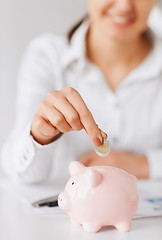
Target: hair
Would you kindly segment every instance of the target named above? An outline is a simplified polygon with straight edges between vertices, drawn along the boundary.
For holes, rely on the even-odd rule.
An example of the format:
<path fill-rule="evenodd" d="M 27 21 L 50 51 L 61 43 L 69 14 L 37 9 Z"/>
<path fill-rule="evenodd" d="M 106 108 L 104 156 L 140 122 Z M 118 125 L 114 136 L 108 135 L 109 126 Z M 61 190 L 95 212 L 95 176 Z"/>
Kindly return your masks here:
<path fill-rule="evenodd" d="M 69 43 L 71 42 L 72 37 L 75 32 L 81 25 L 87 18 L 88 20 L 88 15 L 87 13 L 84 17 L 71 27 L 67 34 L 67 38 Z"/>

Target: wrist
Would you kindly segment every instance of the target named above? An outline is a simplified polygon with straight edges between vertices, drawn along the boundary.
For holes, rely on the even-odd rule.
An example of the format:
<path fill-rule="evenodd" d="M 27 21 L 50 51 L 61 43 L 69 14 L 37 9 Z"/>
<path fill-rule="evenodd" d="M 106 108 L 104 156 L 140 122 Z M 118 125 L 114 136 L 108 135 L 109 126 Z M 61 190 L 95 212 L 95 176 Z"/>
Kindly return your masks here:
<path fill-rule="evenodd" d="M 32 130 L 31 129 L 30 134 L 36 142 L 40 144 L 41 145 L 47 145 L 55 141 L 60 138 L 60 137 L 64 134 L 60 132 L 55 135 L 54 137 L 50 138 L 49 137 L 44 135 L 42 137 L 39 132 L 39 134 L 33 134 Z"/>
<path fill-rule="evenodd" d="M 140 170 L 141 170 L 139 175 L 139 179 L 140 178 L 146 179 L 149 178 L 150 175 L 149 170 L 149 164 L 147 158 L 145 156 L 141 156 L 139 160 L 141 162 L 141 166 Z"/>

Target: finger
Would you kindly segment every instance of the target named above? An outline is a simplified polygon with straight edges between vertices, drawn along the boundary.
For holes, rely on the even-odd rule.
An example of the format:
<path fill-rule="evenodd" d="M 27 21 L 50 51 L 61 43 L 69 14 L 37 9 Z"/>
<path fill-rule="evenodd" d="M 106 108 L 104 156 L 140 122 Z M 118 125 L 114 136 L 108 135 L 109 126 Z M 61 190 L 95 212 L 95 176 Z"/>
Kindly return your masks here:
<path fill-rule="evenodd" d="M 38 115 L 36 115 L 35 118 L 35 129 L 37 129 L 37 133 L 38 132 L 42 135 L 49 138 L 55 136 L 58 132 L 58 130 L 53 126 L 52 126 L 50 122 L 48 122 L 42 117 Z"/>
<path fill-rule="evenodd" d="M 102 137 L 105 139 L 107 139 L 108 135 L 107 137 L 107 134 L 100 129 Z"/>
<path fill-rule="evenodd" d="M 83 126 L 93 143 L 97 146 L 101 145 L 103 141 L 103 138 L 100 130 L 95 122 L 91 113 L 87 107 L 79 93 L 75 90 L 70 88 L 67 88 L 66 91 L 66 96 L 67 100 L 71 103 L 78 113 L 80 117 L 81 122 Z"/>
<path fill-rule="evenodd" d="M 88 162 L 92 159 L 90 157 L 86 155 L 87 156 L 82 156 L 79 160 L 83 165 L 87 166 Z"/>
<path fill-rule="evenodd" d="M 43 145 L 52 142 L 56 135 L 57 136 L 59 132 L 59 131 L 53 127 L 50 123 L 47 123 L 45 119 L 40 116 L 41 115 L 36 114 L 34 117 L 31 127 L 31 131 L 30 133 L 37 142 Z"/>
<path fill-rule="evenodd" d="M 54 92 L 50 98 L 51 105 L 52 103 L 54 107 L 55 108 L 63 115 L 67 122 L 71 127 L 74 130 L 81 131 L 79 130 L 83 129 L 83 126 L 80 120 L 80 117 L 78 113 L 74 108 L 70 102 L 65 98 L 65 96 L 56 91 L 57 92 Z"/>
<path fill-rule="evenodd" d="M 69 132 L 71 129 L 71 127 L 67 122 L 63 115 L 56 109 L 51 105 L 50 105 L 45 102 L 43 104 L 42 111 L 42 115 L 44 119 L 45 117 L 46 121 L 48 121 L 56 128 L 61 132 L 64 133 Z"/>

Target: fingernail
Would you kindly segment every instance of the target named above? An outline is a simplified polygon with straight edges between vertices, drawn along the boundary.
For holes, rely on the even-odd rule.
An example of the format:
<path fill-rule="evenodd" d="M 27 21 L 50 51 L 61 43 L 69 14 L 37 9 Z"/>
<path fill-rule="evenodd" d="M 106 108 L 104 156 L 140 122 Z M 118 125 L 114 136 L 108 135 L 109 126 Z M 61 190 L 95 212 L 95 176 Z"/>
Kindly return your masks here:
<path fill-rule="evenodd" d="M 101 130 L 101 134 L 104 139 L 106 139 L 108 137 L 106 133 Z"/>
<path fill-rule="evenodd" d="M 102 143 L 102 138 L 100 136 L 99 138 L 95 138 L 94 140 L 94 144 L 97 146 L 100 146 Z"/>
<path fill-rule="evenodd" d="M 100 146 L 103 142 L 103 138 L 101 137 L 99 137 L 100 143 L 101 141 Z"/>

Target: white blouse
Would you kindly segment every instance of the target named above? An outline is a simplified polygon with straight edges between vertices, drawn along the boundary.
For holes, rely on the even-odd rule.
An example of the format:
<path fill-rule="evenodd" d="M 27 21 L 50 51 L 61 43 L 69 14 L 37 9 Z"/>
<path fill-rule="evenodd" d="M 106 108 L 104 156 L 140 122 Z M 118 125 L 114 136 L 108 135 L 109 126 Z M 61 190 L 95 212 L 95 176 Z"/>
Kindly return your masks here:
<path fill-rule="evenodd" d="M 30 128 L 33 117 L 37 110 L 40 103 L 45 99 L 48 92 L 54 90 L 60 90 L 68 86 L 75 88 L 81 95 L 87 105 L 99 127 L 108 134 L 113 150 L 126 151 L 144 155 L 148 158 L 150 169 L 150 176 L 153 178 L 162 178 L 162 41 L 155 36 L 153 38 L 153 46 L 152 50 L 145 60 L 125 78 L 115 91 L 112 91 L 100 69 L 96 66 L 86 59 L 85 37 L 89 24 L 85 21 L 73 36 L 71 44 L 68 43 L 66 36 L 56 36 L 51 33 L 45 34 L 33 40 L 29 46 L 23 59 L 19 75 L 16 108 L 16 116 L 14 128 L 3 147 L 2 154 L 2 165 L 8 175 L 25 182 L 32 183 L 39 182 L 52 177 L 55 181 L 65 183 L 68 176 L 68 166 L 71 160 L 77 160 L 80 156 L 88 151 L 94 150 L 94 147 L 84 130 L 77 132 L 73 131 L 63 135 L 60 139 L 48 145 L 43 146 L 34 141 L 30 133 Z"/>

